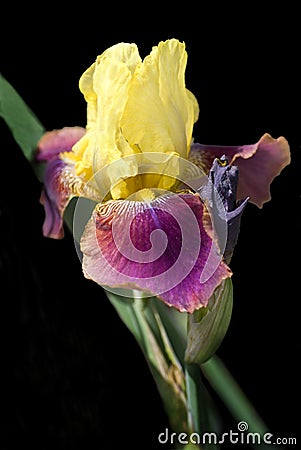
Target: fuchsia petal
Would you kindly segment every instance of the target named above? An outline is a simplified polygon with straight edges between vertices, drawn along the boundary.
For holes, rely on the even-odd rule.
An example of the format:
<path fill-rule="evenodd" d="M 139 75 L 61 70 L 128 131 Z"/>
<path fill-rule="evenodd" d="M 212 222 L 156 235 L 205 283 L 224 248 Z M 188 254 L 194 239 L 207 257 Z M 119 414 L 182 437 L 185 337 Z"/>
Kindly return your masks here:
<path fill-rule="evenodd" d="M 49 162 L 46 168 L 44 176 L 44 186 L 41 194 L 40 201 L 45 210 L 45 218 L 43 226 L 43 235 L 46 237 L 50 237 L 56 239 L 60 239 L 64 237 L 63 220 L 63 213 L 71 197 L 72 192 L 68 185 L 68 184 L 63 181 L 68 178 L 68 172 L 71 172 L 70 167 L 66 165 L 61 159 L 56 159 L 50 162 Z"/>
<path fill-rule="evenodd" d="M 75 173 L 73 165 L 66 164 L 65 162 L 60 159 L 54 159 L 47 164 L 44 176 L 44 186 L 41 194 L 40 201 L 43 205 L 45 210 L 45 220 L 43 226 L 43 236 L 58 239 L 64 238 L 63 219 L 63 214 L 69 202 L 73 196 L 85 196 L 92 199 L 97 199 L 98 197 L 97 193 L 83 182 Z"/>
<path fill-rule="evenodd" d="M 286 139 L 282 136 L 275 139 L 266 132 L 256 144 L 240 146 L 222 146 L 204 145 L 196 143 L 192 145 L 189 156 L 189 160 L 202 168 L 207 174 L 212 164 L 214 159 L 226 155 L 231 164 L 237 165 L 239 169 L 239 179 L 237 197 L 239 200 L 249 196 L 250 201 L 261 208 L 263 204 L 271 199 L 270 190 L 270 186 L 275 177 L 290 163 L 290 152 L 289 145 Z"/>
<path fill-rule="evenodd" d="M 44 184 L 41 195 L 40 200 L 45 210 L 45 220 L 43 226 L 43 236 L 59 239 L 64 237 L 63 220 L 63 215 L 66 207 L 73 196 L 84 195 L 84 191 L 92 199 L 98 198 L 97 194 L 94 190 L 90 188 L 75 174 L 74 165 L 70 163 L 68 164 L 60 159 L 60 153 L 71 151 L 73 146 L 85 133 L 85 128 L 76 126 L 74 127 L 65 127 L 61 129 L 46 132 L 39 141 L 37 146 L 36 159 L 39 162 L 47 162 L 44 174 Z"/>
<path fill-rule="evenodd" d="M 59 153 L 70 151 L 75 143 L 85 134 L 85 128 L 76 126 L 72 127 L 65 127 L 61 129 L 46 132 L 42 137 L 39 142 L 37 147 L 36 160 L 39 161 L 49 161 L 59 156 Z"/>
<path fill-rule="evenodd" d="M 233 163 L 238 166 L 240 175 L 240 181 L 238 185 L 238 198 L 244 198 L 250 194 L 250 200 L 261 208 L 263 204 L 271 199 L 270 186 L 275 177 L 279 175 L 284 168 L 290 163 L 290 151 L 288 141 L 283 137 L 274 140 L 269 134 L 265 134 L 256 145 L 243 146 L 241 150 L 234 155 Z"/>
<path fill-rule="evenodd" d="M 158 297 L 168 305 L 182 311 L 191 312 L 207 304 L 210 297 L 222 280 L 232 275 L 231 270 L 223 261 L 214 242 L 204 228 L 204 207 L 198 194 L 172 194 L 159 197 L 149 202 L 125 201 L 112 201 L 97 205 L 86 227 L 81 240 L 81 250 L 83 254 L 83 274 L 103 286 L 137 289 Z"/>
<path fill-rule="evenodd" d="M 47 191 L 44 188 L 41 193 L 40 199 L 40 203 L 44 206 L 45 216 L 43 227 L 43 236 L 57 239 L 61 239 L 64 237 L 63 222 L 62 214 L 61 214 L 56 206 L 56 203 L 48 197 Z"/>

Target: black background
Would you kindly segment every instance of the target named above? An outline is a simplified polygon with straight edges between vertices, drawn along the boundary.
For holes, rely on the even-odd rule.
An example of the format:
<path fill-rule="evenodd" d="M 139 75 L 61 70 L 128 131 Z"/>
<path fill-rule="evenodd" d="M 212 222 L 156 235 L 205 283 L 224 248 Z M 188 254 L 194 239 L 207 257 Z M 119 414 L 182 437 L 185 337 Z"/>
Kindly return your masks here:
<path fill-rule="evenodd" d="M 301 128 L 300 109 L 299 29 L 296 22 L 297 12 L 282 8 L 264 12 L 246 7 L 232 13 L 213 5 L 212 11 L 191 8 L 163 18 L 160 6 L 139 10 L 123 11 L 115 5 L 110 12 L 88 4 L 65 11 L 54 5 L 43 10 L 11 8 L 1 18 L 8 25 L 1 33 L 0 71 L 17 90 L 48 130 L 76 125 L 86 126 L 86 105 L 77 85 L 80 76 L 107 47 L 122 41 L 136 43 L 143 58 L 159 41 L 174 37 L 185 42 L 188 55 L 186 85 L 197 97 L 200 107 L 200 116 L 194 130 L 195 141 L 210 144 L 238 145 L 255 143 L 266 131 L 274 137 L 285 136 L 290 143 L 292 162 L 272 184 L 272 200 L 261 209 L 249 204 L 243 216 L 240 237 L 231 263 L 234 287 L 234 309 L 230 328 L 218 352 L 273 433 L 279 436 L 297 436 L 298 387 L 300 275 Z M 60 241 L 43 238 L 41 231 L 44 215 L 39 199 L 41 187 L 2 120 L 0 126 L 1 177 L 0 206 L 1 332 L 0 450 L 24 448 L 38 449 L 155 449 L 164 447 L 156 442 L 158 434 L 168 426 L 161 402 L 143 357 L 136 343 L 99 287 L 84 278 L 70 234 Z M 225 430 L 236 429 L 236 422 L 220 404 L 225 420 Z"/>

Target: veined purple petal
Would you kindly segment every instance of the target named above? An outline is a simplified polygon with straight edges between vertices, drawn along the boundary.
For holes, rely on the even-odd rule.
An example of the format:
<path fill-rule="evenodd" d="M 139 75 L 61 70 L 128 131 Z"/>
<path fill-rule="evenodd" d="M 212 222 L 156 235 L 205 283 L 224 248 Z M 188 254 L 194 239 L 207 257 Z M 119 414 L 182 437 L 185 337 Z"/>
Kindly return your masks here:
<path fill-rule="evenodd" d="M 97 199 L 98 197 L 97 193 L 91 188 L 79 177 L 75 173 L 74 166 L 70 164 L 66 164 L 62 159 L 54 159 L 47 164 L 44 175 L 44 184 L 40 199 L 41 204 L 44 206 L 45 212 L 45 218 L 43 226 L 43 236 L 58 239 L 60 239 L 64 237 L 63 220 L 63 214 L 68 204 L 72 197 L 81 195 L 93 199 Z"/>
<path fill-rule="evenodd" d="M 56 130 L 48 131 L 44 134 L 38 143 L 36 156 L 36 160 L 40 162 L 45 161 L 46 162 L 58 157 L 60 153 L 70 151 L 75 143 L 85 134 L 86 129 L 78 126 L 72 127 L 65 127 L 61 129 Z"/>
<path fill-rule="evenodd" d="M 267 133 L 265 133 L 256 144 L 240 146 L 222 146 L 206 145 L 195 143 L 191 146 L 189 160 L 199 166 L 207 173 L 210 169 L 215 157 L 220 158 L 223 154 L 228 157 L 230 164 L 238 166 L 240 175 L 239 179 L 237 196 L 238 200 L 249 197 L 250 201 L 261 208 L 263 204 L 271 199 L 270 186 L 275 177 L 290 163 L 290 152 L 289 145 L 286 139 L 282 136 L 276 139 Z"/>
<path fill-rule="evenodd" d="M 71 163 L 67 163 L 60 158 L 60 153 L 71 151 L 73 146 L 86 132 L 85 128 L 76 126 L 72 127 L 65 127 L 61 129 L 49 131 L 44 134 L 37 145 L 36 160 L 39 162 L 47 162 L 44 174 L 44 184 L 41 195 L 40 200 L 45 210 L 45 218 L 43 226 L 43 236 L 59 239 L 64 237 L 63 220 L 63 214 L 68 204 L 72 197 L 87 194 L 86 196 L 94 199 L 98 198 L 97 194 L 92 188 L 88 187 L 82 179 L 75 174 L 74 165 Z"/>
<path fill-rule="evenodd" d="M 231 269 L 223 262 L 216 245 L 205 229 L 203 221 L 205 208 L 198 194 L 167 194 L 148 202 L 128 201 L 112 201 L 97 205 L 86 227 L 81 240 L 81 249 L 83 253 L 83 267 L 84 275 L 101 285 L 116 288 L 137 289 L 158 297 L 168 305 L 182 311 L 192 312 L 207 304 L 210 297 L 222 280 L 232 275 Z"/>

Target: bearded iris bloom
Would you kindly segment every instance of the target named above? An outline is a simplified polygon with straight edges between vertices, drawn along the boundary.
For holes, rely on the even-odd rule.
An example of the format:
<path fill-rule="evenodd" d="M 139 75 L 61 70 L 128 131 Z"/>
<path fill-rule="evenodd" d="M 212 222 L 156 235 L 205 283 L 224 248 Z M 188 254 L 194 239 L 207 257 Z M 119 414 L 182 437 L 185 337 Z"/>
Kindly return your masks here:
<path fill-rule="evenodd" d="M 207 304 L 215 289 L 233 274 L 228 264 L 238 235 L 240 217 L 247 200 L 261 208 L 270 198 L 270 184 L 290 161 L 289 145 L 284 137 L 274 138 L 266 133 L 255 144 L 240 146 L 220 146 L 204 145 L 194 142 L 193 129 L 199 114 L 198 101 L 185 85 L 185 73 L 187 58 L 185 45 L 174 38 L 160 43 L 142 60 L 135 44 L 120 43 L 109 48 L 84 72 L 79 82 L 79 87 L 87 103 L 87 127 L 69 127 L 46 132 L 38 144 L 36 160 L 47 162 L 41 199 L 46 214 L 43 230 L 45 236 L 58 239 L 64 236 L 63 222 L 64 212 L 72 197 L 83 197 L 95 201 L 95 207 L 81 237 L 83 274 L 103 286 L 138 290 L 152 296 L 156 296 L 169 306 L 191 313 Z M 223 206 L 227 235 L 224 247 L 214 236 L 215 226 L 208 208 L 209 186 L 214 186 Z M 193 190 L 182 173 L 196 169 L 207 176 L 203 182 Z"/>

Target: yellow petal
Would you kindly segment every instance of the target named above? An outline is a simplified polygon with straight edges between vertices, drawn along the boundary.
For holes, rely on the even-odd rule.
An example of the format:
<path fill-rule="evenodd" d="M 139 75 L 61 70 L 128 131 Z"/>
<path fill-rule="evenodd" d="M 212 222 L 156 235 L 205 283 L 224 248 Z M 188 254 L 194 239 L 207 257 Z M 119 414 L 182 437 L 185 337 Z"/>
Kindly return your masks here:
<path fill-rule="evenodd" d="M 138 147 L 141 152 L 159 152 L 168 153 L 174 152 L 187 159 L 187 157 L 191 142 L 193 125 L 197 120 L 199 111 L 197 101 L 191 92 L 185 88 L 185 72 L 187 60 L 187 55 L 184 44 L 175 39 L 160 42 L 157 47 L 153 47 L 152 52 L 137 67 L 130 85 L 127 101 L 121 123 L 123 133 L 130 145 Z"/>
<path fill-rule="evenodd" d="M 168 156 L 177 155 L 187 158 L 192 138 L 193 126 L 198 117 L 199 111 L 198 104 L 194 96 L 185 86 L 185 72 L 187 61 L 187 55 L 184 44 L 175 39 L 160 42 L 142 62 L 136 44 L 122 43 L 112 46 L 99 56 L 94 63 L 85 71 L 80 80 L 79 87 L 87 102 L 87 124 L 85 136 L 74 145 L 73 152 L 63 155 L 75 162 L 76 174 L 88 181 L 93 176 L 96 183 L 102 184 L 103 168 L 109 166 L 106 172 L 107 179 L 111 182 L 111 196 L 116 199 L 125 198 L 138 188 L 158 187 L 168 189 L 174 184 L 174 178 L 165 175 L 169 162 L 161 160 L 162 166 L 161 176 L 155 175 L 139 176 L 139 164 L 135 159 L 123 160 L 124 157 L 139 153 L 143 155 L 150 152 L 162 153 Z M 120 160 L 118 167 L 110 168 L 110 164 Z M 174 177 L 177 177 L 177 167 L 174 167 Z"/>
<path fill-rule="evenodd" d="M 84 72 L 79 81 L 79 87 L 81 92 L 82 92 L 87 103 L 87 132 L 95 127 L 97 110 L 97 96 L 94 90 L 93 85 L 93 78 L 95 70 L 96 63 L 94 63 Z"/>
<path fill-rule="evenodd" d="M 94 172 L 96 172 L 106 165 L 128 154 L 132 154 L 133 151 L 127 142 L 122 138 L 121 124 L 121 120 L 128 94 L 128 90 L 130 85 L 134 68 L 140 60 L 137 47 L 133 44 L 118 44 L 106 52 L 98 58 L 94 76 L 94 89 L 97 94 L 98 101 L 97 106 L 97 120 L 96 124 L 97 136 L 97 146 L 94 150 Z"/>
<path fill-rule="evenodd" d="M 123 137 L 120 128 L 120 122 L 127 96 L 128 87 L 136 66 L 141 61 L 136 44 L 119 43 L 109 48 L 101 55 L 97 57 L 96 62 L 85 71 L 79 82 L 79 87 L 87 102 L 87 133 L 73 148 L 73 155 L 65 155 L 76 162 L 76 174 L 82 176 L 87 182 L 94 173 L 98 172 L 101 168 L 124 155 L 134 153 Z"/>

